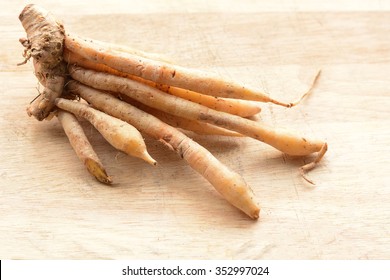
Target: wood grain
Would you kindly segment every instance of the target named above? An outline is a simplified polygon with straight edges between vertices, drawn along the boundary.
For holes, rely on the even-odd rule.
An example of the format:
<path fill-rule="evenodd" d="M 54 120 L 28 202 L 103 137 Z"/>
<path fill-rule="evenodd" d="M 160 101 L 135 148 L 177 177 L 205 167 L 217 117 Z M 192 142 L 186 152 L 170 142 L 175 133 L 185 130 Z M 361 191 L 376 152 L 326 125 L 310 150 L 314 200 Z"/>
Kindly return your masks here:
<path fill-rule="evenodd" d="M 390 115 L 390 13 L 388 7 L 381 3 L 354 5 L 349 1 L 332 1 L 319 7 L 305 6 L 306 1 L 286 7 L 283 3 L 262 5 L 263 1 L 246 1 L 244 5 L 215 1 L 208 6 L 193 2 L 145 1 L 134 9 L 131 4 L 99 2 L 93 6 L 73 1 L 55 5 L 49 1 L 37 1 L 61 18 L 68 30 L 97 39 L 129 45 L 147 51 L 158 52 L 183 65 L 207 70 L 261 89 L 275 97 L 288 101 L 293 100 L 306 89 L 317 69 L 322 68 L 322 76 L 315 91 L 299 107 L 287 109 L 264 104 L 259 119 L 272 125 L 285 127 L 328 140 L 329 150 L 321 165 L 309 174 L 318 186 L 310 188 L 299 176 L 297 168 L 309 159 L 287 157 L 267 146 L 250 139 L 191 136 L 223 162 L 242 175 L 255 191 L 262 205 L 261 219 L 255 223 L 226 203 L 207 182 L 190 169 L 182 160 L 152 139 L 146 138 L 150 153 L 160 164 L 154 168 L 141 161 L 116 152 L 91 128 L 85 123 L 87 134 L 117 184 L 111 187 L 101 185 L 91 178 L 78 160 L 56 120 L 40 122 L 26 116 L 25 107 L 38 93 L 31 63 L 21 67 L 14 66 L 22 60 L 18 37 L 26 36 L 16 17 L 25 4 L 20 1 L 8 1 L 1 13 L 2 50 L 0 54 L 0 77 L 2 88 L 0 119 L 0 156 L 2 160 L 0 174 L 0 258 L 23 259 L 264 259 L 390 259 L 390 177 L 389 173 Z"/>

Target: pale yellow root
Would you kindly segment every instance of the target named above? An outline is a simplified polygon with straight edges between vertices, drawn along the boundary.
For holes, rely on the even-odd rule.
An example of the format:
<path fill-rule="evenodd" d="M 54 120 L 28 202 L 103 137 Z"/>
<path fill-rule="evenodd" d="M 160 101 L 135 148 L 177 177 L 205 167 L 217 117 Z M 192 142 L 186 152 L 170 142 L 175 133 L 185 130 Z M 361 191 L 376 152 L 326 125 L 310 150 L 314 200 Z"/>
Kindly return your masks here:
<path fill-rule="evenodd" d="M 174 95 L 193 102 L 200 104 L 218 111 L 221 111 L 244 117 L 250 117 L 260 112 L 261 108 L 254 102 L 245 100 L 216 97 L 195 92 L 175 87 L 159 84 L 136 76 L 121 72 L 103 64 L 96 63 L 83 57 L 78 54 L 70 52 L 68 49 L 64 49 L 64 58 L 66 62 L 89 69 L 131 79 L 159 89 L 170 94 Z"/>
<path fill-rule="evenodd" d="M 156 53 L 142 51 L 131 47 L 117 44 L 110 43 L 89 38 L 81 37 L 75 34 L 69 34 L 69 36 L 77 38 L 81 40 L 86 40 L 98 46 L 103 47 L 110 50 L 115 51 L 131 54 L 155 60 L 162 61 L 167 63 L 171 63 L 170 59 L 160 54 Z"/>
<path fill-rule="evenodd" d="M 188 162 L 189 165 L 211 183 L 220 194 L 229 202 L 253 219 L 258 219 L 260 208 L 256 201 L 252 190 L 240 175 L 232 171 L 219 161 L 206 149 L 176 129 L 163 122 L 157 118 L 131 105 L 116 98 L 111 95 L 91 88 L 76 82 L 72 81 L 66 86 L 69 90 L 78 95 L 100 110 L 125 121 L 131 124 L 141 131 L 162 142 L 172 149 Z"/>
<path fill-rule="evenodd" d="M 176 87 L 172 87 L 163 85 L 157 88 L 161 89 L 163 91 L 173 95 L 199 104 L 215 110 L 224 112 L 243 117 L 250 117 L 255 115 L 261 111 L 261 108 L 254 102 L 245 100 L 237 99 L 231 99 L 220 97 L 216 97 Z"/>
<path fill-rule="evenodd" d="M 146 149 L 146 146 L 142 137 L 138 130 L 129 124 L 121 120 L 94 109 L 87 105 L 82 103 L 61 98 L 57 98 L 55 101 L 56 106 L 62 109 L 72 113 L 77 116 L 84 118 L 90 122 L 113 147 L 129 155 L 140 158 L 152 165 L 157 165 L 156 161 L 149 155 Z"/>
<path fill-rule="evenodd" d="M 113 182 L 110 176 L 108 176 L 104 167 L 100 160 L 86 136 L 83 129 L 74 115 L 66 111 L 58 110 L 57 115 L 58 119 L 64 130 L 64 131 L 67 136 L 72 147 L 75 151 L 78 157 L 85 165 L 90 174 L 94 176 L 97 180 L 103 183 L 110 184 Z"/>
<path fill-rule="evenodd" d="M 236 137 L 243 137 L 243 135 L 233 131 L 222 128 L 217 126 L 202 122 L 191 120 L 173 115 L 147 106 L 143 104 L 132 99 L 125 95 L 118 95 L 117 97 L 121 100 L 126 102 L 136 107 L 141 110 L 146 112 L 156 117 L 166 123 L 174 127 L 194 132 L 200 135 L 214 135 Z M 116 93 L 110 93 L 115 94 Z"/>
<path fill-rule="evenodd" d="M 94 62 L 106 65 L 119 71 L 134 75 L 153 82 L 181 88 L 204 94 L 220 97 L 224 97 L 265 102 L 270 102 L 290 108 L 292 103 L 285 103 L 274 100 L 267 95 L 257 90 L 248 88 L 234 82 L 221 79 L 220 77 L 201 71 L 146 58 L 132 54 L 114 51 L 75 36 L 67 34 L 65 37 L 65 46 L 70 51 L 78 54 Z"/>
<path fill-rule="evenodd" d="M 266 143 L 283 152 L 290 155 L 303 156 L 309 155 L 316 152 L 320 152 L 326 144 L 324 141 L 303 137 L 284 129 L 277 129 L 255 121 L 250 120 L 237 116 L 213 110 L 198 104 L 170 95 L 148 86 L 128 79 L 84 69 L 76 67 L 70 67 L 70 73 L 72 77 L 82 83 L 98 89 L 116 92 L 126 95 L 146 105 L 177 116 L 193 120 L 201 121 L 229 129 Z"/>
<path fill-rule="evenodd" d="M 64 27 L 47 11 L 35 5 L 31 4 L 26 6 L 20 14 L 19 18 L 27 34 L 27 39 L 23 38 L 19 40 L 25 48 L 24 55 L 25 59 L 20 65 L 25 63 L 32 57 L 34 61 L 34 70 L 36 76 L 44 88 L 39 97 L 27 107 L 28 116 L 33 116 L 39 120 L 45 119 L 49 114 L 54 106 L 54 100 L 62 94 L 66 72 L 66 66 L 62 59 L 63 44 L 64 38 Z"/>
<path fill-rule="evenodd" d="M 232 131 L 213 125 L 193 120 L 191 120 L 176 116 L 170 114 L 153 108 L 148 107 L 142 104 L 135 106 L 138 108 L 158 118 L 164 122 L 172 126 L 194 132 L 200 135 L 214 135 L 236 137 L 242 137 L 244 136 L 236 132 Z"/>

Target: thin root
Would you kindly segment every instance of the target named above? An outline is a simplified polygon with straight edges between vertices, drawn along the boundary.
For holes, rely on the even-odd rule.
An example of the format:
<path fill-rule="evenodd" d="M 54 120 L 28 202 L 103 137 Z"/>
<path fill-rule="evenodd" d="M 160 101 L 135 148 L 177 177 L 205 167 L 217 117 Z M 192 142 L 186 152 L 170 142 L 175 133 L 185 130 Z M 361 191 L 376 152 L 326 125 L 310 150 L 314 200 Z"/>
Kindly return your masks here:
<path fill-rule="evenodd" d="M 307 96 L 312 92 L 316 85 L 321 73 L 321 70 L 319 70 L 313 80 L 310 87 L 299 99 L 294 102 L 286 103 L 282 102 L 272 99 L 272 103 L 283 106 L 289 108 L 291 108 L 297 105 Z"/>
<path fill-rule="evenodd" d="M 26 56 L 24 60 L 24 61 L 21 62 L 16 64 L 18 66 L 20 66 L 26 64 L 29 60 L 31 56 L 31 54 L 27 56 Z"/>
<path fill-rule="evenodd" d="M 20 38 L 19 40 L 20 42 L 25 48 L 23 52 L 24 61 L 17 63 L 17 66 L 20 66 L 26 64 L 28 62 L 32 55 L 31 52 L 31 45 L 28 39 L 24 38 Z"/>
<path fill-rule="evenodd" d="M 23 55 L 24 59 L 25 60 L 19 63 L 17 63 L 17 66 L 20 66 L 26 64 L 32 56 L 30 50 L 26 49 L 25 48 Z"/>
<path fill-rule="evenodd" d="M 313 185 L 315 185 L 315 183 L 310 179 L 306 176 L 306 173 L 311 170 L 320 162 L 327 150 L 327 143 L 324 143 L 315 160 L 301 167 L 300 168 L 300 173 L 303 178 L 304 179 L 308 182 Z"/>

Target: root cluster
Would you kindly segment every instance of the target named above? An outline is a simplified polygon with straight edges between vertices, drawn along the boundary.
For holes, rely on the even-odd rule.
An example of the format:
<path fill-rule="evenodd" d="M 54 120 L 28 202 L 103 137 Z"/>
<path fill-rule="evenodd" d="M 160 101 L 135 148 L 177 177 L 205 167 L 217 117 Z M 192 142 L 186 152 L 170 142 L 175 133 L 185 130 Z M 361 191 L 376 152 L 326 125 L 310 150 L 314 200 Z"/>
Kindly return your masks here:
<path fill-rule="evenodd" d="M 259 102 L 270 102 L 280 106 L 292 107 L 298 104 L 302 98 L 295 102 L 286 103 L 275 100 L 261 92 L 207 73 L 171 64 L 157 55 L 80 37 L 66 32 L 64 28 L 50 13 L 35 5 L 27 5 L 18 18 L 27 32 L 27 39 L 19 39 L 25 48 L 23 65 L 32 57 L 37 78 L 44 89 L 40 94 L 27 108 L 28 114 L 39 120 L 47 119 L 50 114 L 57 116 L 74 150 L 89 172 L 99 181 L 106 184 L 111 184 L 112 180 L 84 133 L 79 121 L 80 117 L 90 122 L 113 147 L 129 155 L 137 157 L 152 165 L 158 164 L 148 152 L 142 135 L 148 135 L 162 142 L 187 162 L 192 168 L 209 181 L 220 194 L 231 204 L 255 220 L 259 217 L 260 208 L 252 190 L 241 176 L 224 165 L 206 149 L 187 136 L 184 131 L 192 131 L 199 134 L 220 135 L 235 137 L 251 137 L 272 146 L 284 153 L 291 155 L 306 156 L 317 152 L 316 160 L 300 168 L 303 178 L 310 182 L 304 173 L 317 165 L 327 150 L 326 142 L 301 136 L 284 129 L 275 128 L 247 118 L 260 112 Z M 310 90 L 302 96 L 309 94 L 318 77 L 317 75 Z"/>

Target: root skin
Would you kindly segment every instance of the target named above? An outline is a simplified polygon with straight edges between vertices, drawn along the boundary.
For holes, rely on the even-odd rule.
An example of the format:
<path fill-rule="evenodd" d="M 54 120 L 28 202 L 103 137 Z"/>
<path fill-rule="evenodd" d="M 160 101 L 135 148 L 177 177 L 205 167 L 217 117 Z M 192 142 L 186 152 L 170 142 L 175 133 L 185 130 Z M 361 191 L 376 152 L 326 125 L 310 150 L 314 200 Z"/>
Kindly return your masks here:
<path fill-rule="evenodd" d="M 233 131 L 225 129 L 221 127 L 206 123 L 194 120 L 191 120 L 173 115 L 154 108 L 152 108 L 134 100 L 125 95 L 111 93 L 117 96 L 120 100 L 124 101 L 136 107 L 141 110 L 146 112 L 156 117 L 171 126 L 194 132 L 200 135 L 214 135 L 234 137 L 244 137 L 243 135 Z"/>

